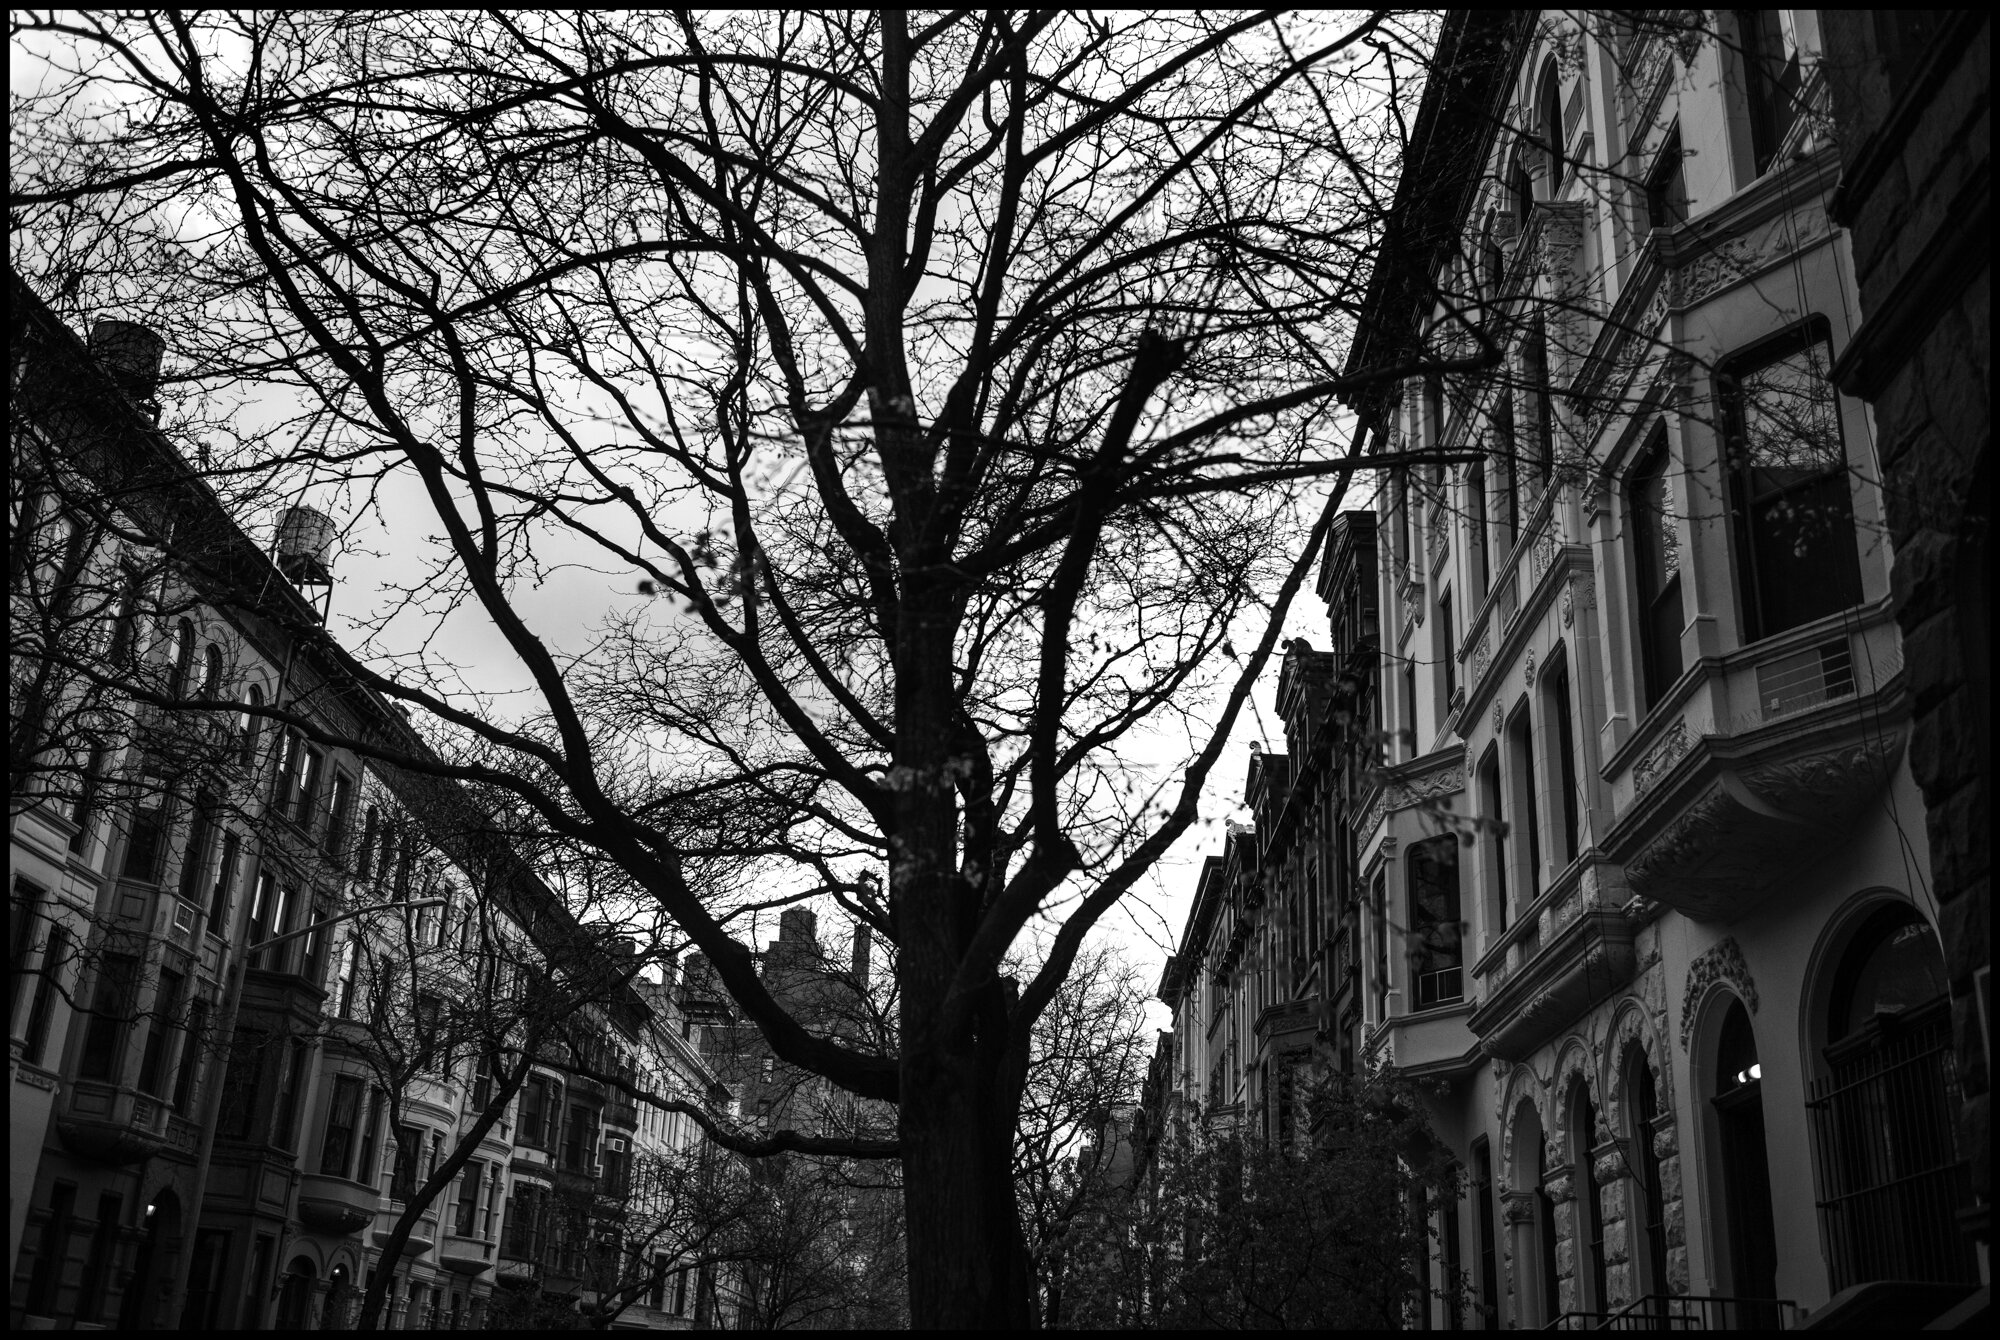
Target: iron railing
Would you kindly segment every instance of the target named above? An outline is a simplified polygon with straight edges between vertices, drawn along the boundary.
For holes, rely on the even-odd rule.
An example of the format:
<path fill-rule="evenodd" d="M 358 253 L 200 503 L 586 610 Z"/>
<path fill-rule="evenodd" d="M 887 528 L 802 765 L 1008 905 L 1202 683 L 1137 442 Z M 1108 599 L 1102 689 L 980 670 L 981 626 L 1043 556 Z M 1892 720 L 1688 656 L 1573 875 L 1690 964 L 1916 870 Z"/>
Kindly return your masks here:
<path fill-rule="evenodd" d="M 1956 1155 L 1951 1121 L 1958 1105 L 1947 1000 L 1894 1017 L 1881 1017 L 1828 1050 L 1833 1073 L 1813 1084 L 1809 1104 L 1816 1153 L 1817 1203 L 1835 1292 L 1865 1281 L 1888 1279 L 1977 1283 L 1977 1267 L 1970 1243 L 1957 1226 L 1958 1213 L 1971 1203 L 1968 1164 Z"/>
<path fill-rule="evenodd" d="M 1545 1328 L 1554 1330 L 1665 1331 L 1696 1331 L 1796 1329 L 1799 1318 L 1797 1305 L 1792 1300 L 1655 1294 L 1643 1297 L 1614 1312 L 1565 1312 Z"/>

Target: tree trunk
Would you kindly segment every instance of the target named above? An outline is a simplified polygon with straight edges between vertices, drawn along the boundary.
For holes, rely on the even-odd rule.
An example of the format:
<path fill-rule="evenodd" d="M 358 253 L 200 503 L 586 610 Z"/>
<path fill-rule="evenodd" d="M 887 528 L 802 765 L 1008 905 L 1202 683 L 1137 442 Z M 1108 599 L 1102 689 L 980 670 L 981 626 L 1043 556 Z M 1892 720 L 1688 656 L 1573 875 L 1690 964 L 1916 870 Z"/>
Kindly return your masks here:
<path fill-rule="evenodd" d="M 1014 1103 L 1000 1088 L 995 1070 L 971 1047 L 956 1055 L 938 1047 L 904 1054 L 900 1122 L 902 1141 L 911 1323 L 914 1328 L 1029 1329 L 1035 1326 L 1027 1249 L 1019 1225 L 1011 1167 Z"/>

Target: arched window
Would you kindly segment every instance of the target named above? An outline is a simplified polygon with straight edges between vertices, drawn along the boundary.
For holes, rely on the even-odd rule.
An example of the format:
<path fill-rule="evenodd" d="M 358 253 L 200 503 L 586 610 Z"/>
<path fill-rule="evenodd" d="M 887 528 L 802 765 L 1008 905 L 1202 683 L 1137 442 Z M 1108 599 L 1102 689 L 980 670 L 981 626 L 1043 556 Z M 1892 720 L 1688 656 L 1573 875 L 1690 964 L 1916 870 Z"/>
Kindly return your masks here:
<path fill-rule="evenodd" d="M 261 708 L 264 702 L 264 694 L 259 686 L 252 684 L 247 687 L 245 697 L 246 710 L 239 716 L 240 761 L 243 765 L 255 767 L 256 752 L 263 719 L 255 713 L 254 709 Z"/>
<path fill-rule="evenodd" d="M 199 694 L 201 700 L 207 702 L 219 702 L 223 668 L 223 655 L 219 646 L 211 641 L 203 650 L 203 671 Z"/>
<path fill-rule="evenodd" d="M 1565 179 L 1565 140 L 1560 78 L 1555 61 L 1551 59 L 1545 62 L 1538 87 L 1536 105 L 1536 129 L 1546 152 L 1549 175 L 1548 197 L 1552 199 L 1557 196 Z"/>
<path fill-rule="evenodd" d="M 1463 998 L 1463 954 L 1459 883 L 1458 838 L 1449 832 L 1413 845 L 1408 857 L 1411 974 L 1415 1008 L 1423 1009 Z"/>
<path fill-rule="evenodd" d="M 1826 1006 L 1826 1071 L 1814 1085 L 1811 1101 L 1822 1227 L 1834 1289 L 1886 1278 L 1977 1283 L 1977 1264 L 1955 1220 L 1970 1203 L 1968 1165 L 1957 1157 L 1952 1124 L 1956 1108 L 1949 998 L 1937 938 L 1908 905 L 1897 903 L 1879 909 L 1856 930 L 1833 978 Z"/>
<path fill-rule="evenodd" d="M 186 618 L 176 620 L 173 639 L 171 677 L 169 683 L 169 696 L 177 700 L 186 699 L 191 686 L 195 651 L 195 630 L 192 622 Z"/>

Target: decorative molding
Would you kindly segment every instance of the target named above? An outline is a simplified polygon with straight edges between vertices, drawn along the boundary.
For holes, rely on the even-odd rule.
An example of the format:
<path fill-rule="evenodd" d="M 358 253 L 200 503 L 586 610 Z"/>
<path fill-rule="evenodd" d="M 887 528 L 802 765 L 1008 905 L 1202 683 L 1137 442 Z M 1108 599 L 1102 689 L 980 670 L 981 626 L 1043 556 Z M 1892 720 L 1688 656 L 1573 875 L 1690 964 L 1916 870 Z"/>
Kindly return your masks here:
<path fill-rule="evenodd" d="M 1524 662 L 1524 684 L 1531 688 L 1535 681 L 1536 667 L 1533 649 L 1531 647 L 1526 654 Z"/>
<path fill-rule="evenodd" d="M 1636 793 L 1644 793 L 1669 769 L 1691 750 L 1693 741 L 1684 717 L 1675 721 L 1634 765 L 1632 770 Z"/>
<path fill-rule="evenodd" d="M 1492 631 L 1489 629 L 1482 633 L 1481 639 L 1474 652 L 1471 680 L 1476 684 L 1482 679 L 1490 665 L 1492 657 Z"/>
<path fill-rule="evenodd" d="M 1694 1009 L 1698 998 L 1712 983 L 1723 982 L 1734 988 L 1752 1015 L 1758 1013 L 1759 1001 L 1754 982 L 1734 936 L 1728 936 L 1699 956 L 1690 964 L 1684 988 L 1679 1033 L 1679 1044 L 1684 1053 L 1688 1048 L 1694 1023 Z"/>
<path fill-rule="evenodd" d="M 1501 703 L 1495 698 L 1492 709 L 1492 717 L 1493 733 L 1497 737 L 1503 733 L 1504 727 L 1504 716 Z"/>
<path fill-rule="evenodd" d="M 1561 624 L 1566 628 L 1572 627 L 1574 615 L 1571 587 L 1565 586 L 1560 601 Z"/>

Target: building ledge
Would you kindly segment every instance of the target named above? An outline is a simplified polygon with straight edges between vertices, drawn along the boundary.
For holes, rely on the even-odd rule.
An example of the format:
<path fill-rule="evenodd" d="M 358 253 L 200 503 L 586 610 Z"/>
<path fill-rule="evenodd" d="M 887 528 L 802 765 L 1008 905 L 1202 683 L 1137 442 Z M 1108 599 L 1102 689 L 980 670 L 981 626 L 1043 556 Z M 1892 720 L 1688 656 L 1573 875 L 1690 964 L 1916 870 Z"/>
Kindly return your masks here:
<path fill-rule="evenodd" d="M 1613 994 L 1631 980 L 1636 968 L 1635 925 L 1619 911 L 1592 906 L 1561 927 L 1541 945 L 1540 950 L 1474 1009 L 1467 1020 L 1483 1054 L 1510 1061 L 1520 1061 L 1588 1008 Z"/>

